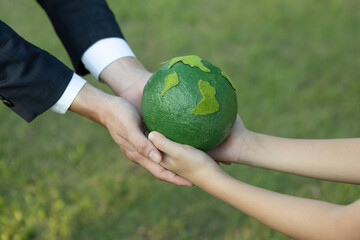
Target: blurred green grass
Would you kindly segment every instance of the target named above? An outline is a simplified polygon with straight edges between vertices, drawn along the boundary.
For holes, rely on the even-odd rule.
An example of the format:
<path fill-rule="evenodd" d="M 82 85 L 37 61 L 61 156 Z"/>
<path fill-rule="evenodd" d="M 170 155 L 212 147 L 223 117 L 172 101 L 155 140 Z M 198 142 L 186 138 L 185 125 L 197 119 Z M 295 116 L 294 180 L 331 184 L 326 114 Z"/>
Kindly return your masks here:
<path fill-rule="evenodd" d="M 355 0 L 342 1 L 338 0 L 309 0 L 215 1 L 109 0 L 110 5 L 128 41 L 140 60 L 153 72 L 161 62 L 178 55 L 196 54 L 223 68 L 234 80 L 237 87 L 239 111 L 247 127 L 252 130 L 273 135 L 297 138 L 326 138 L 359 137 L 360 133 L 360 75 L 359 71 L 360 59 L 360 2 Z M 285 236 L 276 232 L 196 188 L 182 188 L 158 181 L 143 169 L 127 160 L 104 128 L 72 113 L 62 116 L 48 111 L 29 125 L 1 104 L 0 114 L 0 239 L 182 239 L 289 239 Z M 344 204 L 349 203 L 359 198 L 359 186 L 321 181 L 243 166 L 223 167 L 232 175 L 245 182 L 283 193 Z M 48 51 L 72 68 L 68 56 L 54 32 L 45 14 L 34 1 L 13 0 L 0 2 L 0 17 L 26 39 Z M 108 88 L 88 76 L 89 82 L 108 92 Z"/>

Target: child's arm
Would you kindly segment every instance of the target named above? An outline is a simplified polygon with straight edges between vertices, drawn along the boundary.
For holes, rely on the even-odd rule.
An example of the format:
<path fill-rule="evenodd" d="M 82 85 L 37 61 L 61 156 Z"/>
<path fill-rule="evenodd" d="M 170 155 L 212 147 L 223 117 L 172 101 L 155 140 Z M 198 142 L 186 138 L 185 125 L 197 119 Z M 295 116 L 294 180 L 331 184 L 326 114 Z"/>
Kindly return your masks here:
<path fill-rule="evenodd" d="M 344 206 L 313 200 L 289 196 L 262 189 L 240 182 L 228 175 L 208 156 L 204 153 L 192 147 L 172 142 L 159 133 L 153 131 L 148 137 L 158 149 L 166 153 L 161 164 L 166 168 L 186 178 L 209 193 L 269 226 L 287 235 L 297 239 L 358 239 L 360 235 L 360 201 Z"/>
<path fill-rule="evenodd" d="M 312 140 L 283 138 L 270 136 L 249 131 L 243 125 L 239 117 L 230 135 L 226 141 L 218 147 L 208 152 L 215 160 L 220 161 L 236 163 L 275 170 L 310 177 L 333 181 L 360 184 L 360 138 Z"/>

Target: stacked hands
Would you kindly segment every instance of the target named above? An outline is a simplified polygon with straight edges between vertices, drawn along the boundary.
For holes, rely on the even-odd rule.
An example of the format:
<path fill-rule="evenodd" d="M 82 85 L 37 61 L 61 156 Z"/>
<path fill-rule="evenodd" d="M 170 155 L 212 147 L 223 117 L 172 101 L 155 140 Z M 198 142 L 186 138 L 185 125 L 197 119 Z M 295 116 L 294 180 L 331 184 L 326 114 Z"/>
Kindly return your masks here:
<path fill-rule="evenodd" d="M 99 123 L 107 128 L 113 139 L 120 147 L 123 153 L 133 162 L 139 164 L 146 169 L 157 178 L 177 185 L 192 186 L 192 183 L 185 179 L 164 168 L 159 164 L 162 158 L 161 154 L 145 136 L 145 128 L 142 123 L 141 112 L 141 99 L 144 86 L 151 75 L 135 57 L 124 57 L 112 63 L 101 72 L 99 79 L 111 88 L 117 96 L 107 94 L 87 83 L 84 86 L 76 97 L 69 109 L 94 121 Z"/>
<path fill-rule="evenodd" d="M 209 158 L 207 161 L 210 166 L 215 162 L 206 154 L 189 146 L 183 146 L 177 143 L 171 142 L 159 133 L 150 133 L 149 140 L 146 136 L 146 128 L 142 122 L 141 109 L 141 100 L 143 89 L 151 75 L 137 59 L 133 57 L 124 57 L 110 64 L 100 75 L 100 80 L 108 85 L 114 92 L 117 96 L 107 94 L 87 83 L 81 90 L 70 107 L 70 110 L 75 112 L 103 125 L 109 132 L 114 140 L 119 146 L 124 154 L 132 161 L 140 165 L 146 169 L 158 179 L 177 185 L 188 186 L 193 186 L 191 179 L 185 171 L 178 171 L 177 165 L 185 167 L 189 164 L 189 169 L 196 170 L 196 161 L 190 161 L 187 163 L 180 161 L 170 161 L 169 155 L 173 156 L 167 149 L 162 148 L 162 142 L 173 144 L 173 148 L 177 154 L 198 155 Z M 215 159 L 226 163 L 237 162 L 235 153 L 231 148 L 238 149 L 237 139 L 235 135 L 246 133 L 245 129 L 239 116 L 232 131 L 232 133 L 221 147 L 217 148 L 208 153 Z M 154 143 L 151 137 L 156 135 L 160 136 Z M 163 157 L 160 151 L 170 154 Z M 181 151 L 186 147 L 187 151 Z M 239 146 L 245 146 L 243 143 Z"/>
<path fill-rule="evenodd" d="M 190 186 L 194 184 L 218 198 L 271 227 L 285 234 L 298 239 L 357 239 L 360 234 L 360 200 L 346 206 L 285 195 L 259 188 L 239 181 L 231 177 L 220 168 L 218 161 L 227 164 L 235 163 L 270 169 L 283 172 L 326 180 L 358 184 L 360 183 L 360 139 L 334 139 L 314 140 L 279 138 L 253 132 L 246 129 L 239 115 L 231 132 L 222 144 L 206 153 L 190 146 L 184 145 L 171 141 L 158 132 L 151 132 L 146 138 L 146 130 L 142 123 L 141 108 L 141 98 L 145 84 L 151 75 L 135 57 L 124 57 L 110 64 L 100 75 L 100 80 L 110 86 L 117 96 L 107 94 L 87 83 L 81 90 L 70 107 L 71 110 L 99 123 L 107 128 L 114 140 L 129 159 L 145 168 L 157 178 L 177 185 Z"/>

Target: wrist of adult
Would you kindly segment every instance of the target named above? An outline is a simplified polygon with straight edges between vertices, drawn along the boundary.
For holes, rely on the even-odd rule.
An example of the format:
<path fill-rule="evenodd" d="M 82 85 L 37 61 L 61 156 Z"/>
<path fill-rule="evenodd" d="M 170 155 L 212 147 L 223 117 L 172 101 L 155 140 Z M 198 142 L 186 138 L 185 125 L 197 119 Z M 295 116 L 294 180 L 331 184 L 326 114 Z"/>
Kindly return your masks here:
<path fill-rule="evenodd" d="M 104 69 L 99 76 L 99 80 L 105 83 L 114 91 L 116 95 L 120 96 L 127 89 L 135 84 L 140 86 L 138 87 L 143 87 L 141 83 L 143 82 L 145 86 L 145 84 L 148 79 L 151 75 L 151 74 L 141 63 L 137 58 L 133 57 L 125 57 L 117 60 L 113 62 Z"/>
<path fill-rule="evenodd" d="M 96 88 L 88 83 L 86 83 L 75 98 L 69 109 L 74 112 L 100 124 L 105 125 L 105 117 L 108 111 L 108 102 L 112 99 L 111 95 L 109 95 Z"/>

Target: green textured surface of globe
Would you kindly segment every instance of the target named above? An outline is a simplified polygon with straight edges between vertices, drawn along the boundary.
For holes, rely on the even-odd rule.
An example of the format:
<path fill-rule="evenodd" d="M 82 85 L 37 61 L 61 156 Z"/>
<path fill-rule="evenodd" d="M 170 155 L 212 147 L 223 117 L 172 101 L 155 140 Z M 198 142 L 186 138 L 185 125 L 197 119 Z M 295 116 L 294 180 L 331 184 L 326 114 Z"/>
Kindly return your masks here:
<path fill-rule="evenodd" d="M 163 134 L 171 140 L 180 143 L 189 145 L 205 151 L 212 149 L 224 141 L 230 132 L 235 122 L 237 113 L 237 102 L 235 88 L 229 76 L 213 64 L 194 55 L 177 57 L 165 63 L 157 70 L 153 74 L 145 86 L 142 98 L 142 108 L 143 118 L 146 126 L 149 131 L 157 131 Z"/>

